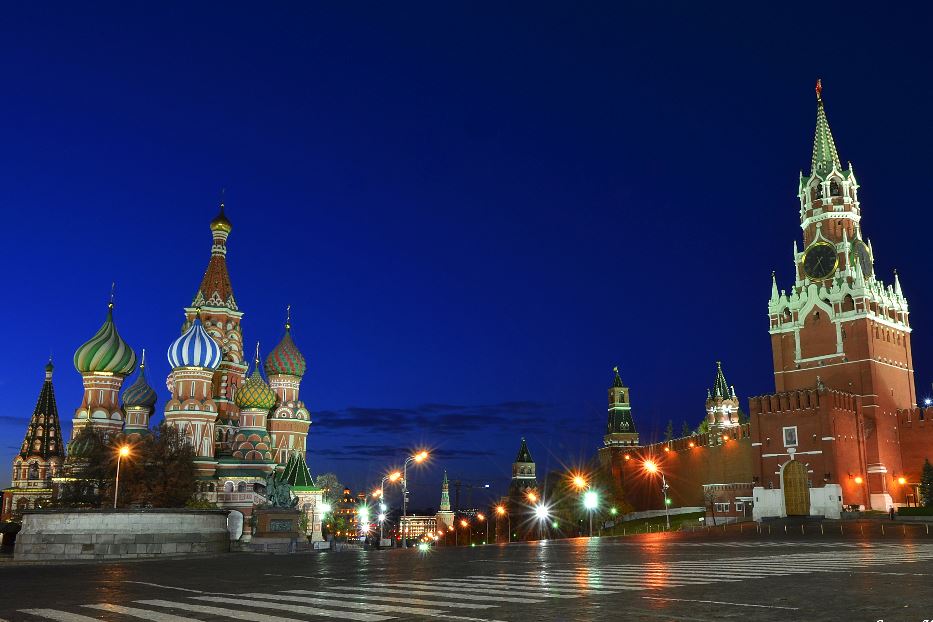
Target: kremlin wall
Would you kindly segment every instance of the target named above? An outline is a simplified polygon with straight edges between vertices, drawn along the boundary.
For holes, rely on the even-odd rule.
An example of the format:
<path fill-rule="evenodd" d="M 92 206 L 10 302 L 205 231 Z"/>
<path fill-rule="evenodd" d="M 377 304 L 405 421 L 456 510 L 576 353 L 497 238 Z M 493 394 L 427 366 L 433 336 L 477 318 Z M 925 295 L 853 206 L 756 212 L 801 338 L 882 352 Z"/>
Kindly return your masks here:
<path fill-rule="evenodd" d="M 802 516 L 837 518 L 847 509 L 887 511 L 893 508 L 918 504 L 921 473 L 925 460 L 933 459 L 933 409 L 917 407 L 910 338 L 909 307 L 896 271 L 887 286 L 875 272 L 875 252 L 863 229 L 859 185 L 851 164 L 843 167 L 827 120 L 820 81 L 816 82 L 817 118 L 809 175 L 799 174 L 798 195 L 803 251 L 794 243 L 795 278 L 789 289 L 779 289 L 776 276 L 772 274 L 767 326 L 771 339 L 776 393 L 749 398 L 747 423 L 739 419 L 740 406 L 734 388 L 726 383 L 721 365 L 706 401 L 705 433 L 641 446 L 627 389 L 617 371 L 609 391 L 608 423 L 599 456 L 601 465 L 620 481 L 635 511 L 664 509 L 663 480 L 673 507 L 701 506 L 732 519 Z"/>

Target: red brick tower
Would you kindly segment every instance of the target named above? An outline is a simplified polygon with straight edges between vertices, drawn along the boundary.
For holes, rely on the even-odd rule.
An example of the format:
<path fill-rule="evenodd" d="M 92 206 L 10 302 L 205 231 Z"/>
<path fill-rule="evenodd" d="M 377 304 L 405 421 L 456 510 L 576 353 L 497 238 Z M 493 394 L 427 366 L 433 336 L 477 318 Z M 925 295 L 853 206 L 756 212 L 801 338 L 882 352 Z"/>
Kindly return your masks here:
<path fill-rule="evenodd" d="M 857 181 L 851 165 L 843 169 L 829 126 L 818 80 L 817 85 L 817 120 L 809 176 L 799 176 L 800 223 L 803 234 L 802 252 L 794 245 L 795 282 L 789 291 L 779 290 L 773 274 L 769 311 L 776 395 L 752 399 L 751 412 L 768 413 L 754 425 L 764 447 L 760 478 L 770 483 L 779 471 L 783 482 L 783 464 L 771 465 L 768 460 L 808 460 L 806 466 L 811 487 L 834 482 L 842 485 L 844 502 L 884 509 L 891 503 L 891 479 L 902 470 L 895 411 L 912 407 L 916 404 L 907 303 L 895 272 L 893 285 L 886 285 L 875 275 L 872 246 L 863 233 Z M 797 409 L 796 418 L 777 421 Z M 803 415 L 810 408 L 813 418 Z"/>

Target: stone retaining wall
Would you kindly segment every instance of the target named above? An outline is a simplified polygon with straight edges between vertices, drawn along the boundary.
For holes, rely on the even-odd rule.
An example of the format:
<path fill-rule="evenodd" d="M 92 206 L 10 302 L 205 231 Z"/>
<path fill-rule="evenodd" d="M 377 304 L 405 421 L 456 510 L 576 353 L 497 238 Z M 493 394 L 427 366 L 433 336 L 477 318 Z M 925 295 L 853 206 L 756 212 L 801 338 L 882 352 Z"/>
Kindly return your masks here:
<path fill-rule="evenodd" d="M 230 552 L 229 534 L 226 526 L 227 510 L 147 509 L 143 510 L 39 510 L 23 512 L 23 530 L 17 535 L 13 558 L 24 561 L 43 560 L 93 560 L 139 558 Z"/>

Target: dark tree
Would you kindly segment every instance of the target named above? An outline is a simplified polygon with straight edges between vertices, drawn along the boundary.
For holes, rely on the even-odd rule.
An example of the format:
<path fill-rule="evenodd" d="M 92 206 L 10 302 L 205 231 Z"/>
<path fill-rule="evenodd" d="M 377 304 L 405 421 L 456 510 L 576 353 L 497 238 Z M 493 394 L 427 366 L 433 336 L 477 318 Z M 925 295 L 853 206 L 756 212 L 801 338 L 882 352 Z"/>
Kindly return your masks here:
<path fill-rule="evenodd" d="M 692 435 L 692 431 L 689 425 L 685 419 L 682 424 L 681 437 L 688 437 Z"/>
<path fill-rule="evenodd" d="M 124 458 L 121 467 L 120 506 L 170 508 L 185 507 L 186 503 L 194 496 L 196 486 L 193 449 L 176 427 L 163 423 L 132 445 L 130 457 Z"/>
<path fill-rule="evenodd" d="M 930 463 L 929 459 L 926 459 L 923 467 L 919 489 L 921 502 L 924 507 L 933 507 L 933 464 Z"/>
<path fill-rule="evenodd" d="M 142 438 L 130 440 L 121 434 L 107 436 L 89 427 L 83 428 L 69 446 L 69 455 L 66 461 L 66 470 L 71 479 L 58 487 L 53 504 L 57 507 L 75 508 L 79 507 L 96 508 L 112 506 L 118 453 L 121 446 L 129 446 L 130 452 L 120 463 L 119 507 L 148 507 L 171 508 L 184 507 L 195 492 L 194 452 L 177 429 L 163 423 Z"/>
<path fill-rule="evenodd" d="M 674 428 L 673 421 L 669 419 L 667 426 L 665 430 L 665 436 L 664 440 L 669 441 L 673 439 Z"/>

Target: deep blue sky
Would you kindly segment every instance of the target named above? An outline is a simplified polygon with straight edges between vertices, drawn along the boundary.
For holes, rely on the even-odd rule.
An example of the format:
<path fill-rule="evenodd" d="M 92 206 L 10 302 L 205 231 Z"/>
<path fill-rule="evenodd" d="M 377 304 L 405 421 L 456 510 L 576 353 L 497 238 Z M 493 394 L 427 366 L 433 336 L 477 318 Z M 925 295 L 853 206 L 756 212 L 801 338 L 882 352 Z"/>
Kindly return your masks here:
<path fill-rule="evenodd" d="M 58 361 L 55 383 L 65 430 L 80 399 L 80 380 L 70 356 L 102 323 L 111 281 L 117 281 L 116 325 L 132 347 L 150 351 L 150 375 L 165 406 L 165 356 L 207 263 L 218 191 L 225 186 L 230 220 L 229 265 L 248 345 L 260 338 L 265 353 L 281 336 L 285 304 L 293 304 L 294 338 L 310 361 L 301 394 L 313 414 L 308 457 L 313 473 L 333 470 L 354 487 L 368 486 L 410 446 L 437 449 L 432 465 L 415 476 L 414 506 L 435 505 L 441 472 L 503 485 L 523 434 L 542 470 L 590 456 L 601 441 L 610 368 L 617 363 L 632 391 L 636 422 L 647 438 L 670 418 L 698 423 L 718 359 L 742 398 L 774 390 L 765 311 L 773 268 L 785 288 L 792 277 L 791 246 L 798 237 L 797 172 L 808 166 L 815 118 L 814 80 L 822 76 L 828 115 L 842 158 L 853 162 L 860 181 L 864 229 L 874 243 L 877 271 L 887 279 L 896 266 L 913 311 L 915 368 L 921 396 L 933 374 L 933 295 L 929 288 L 930 101 L 928 7 L 859 9 L 851 3 L 811 5 L 681 4 L 636 8 L 617 3 L 444 3 L 228 3 L 6 4 L 0 16 L 0 195 L 6 304 L 0 309 L 5 354 L 0 365 L 0 466 L 11 462 L 32 409 L 50 350 Z M 0 467 L 0 485 L 9 481 L 9 467 Z"/>

